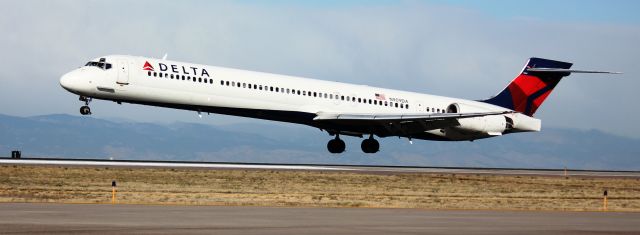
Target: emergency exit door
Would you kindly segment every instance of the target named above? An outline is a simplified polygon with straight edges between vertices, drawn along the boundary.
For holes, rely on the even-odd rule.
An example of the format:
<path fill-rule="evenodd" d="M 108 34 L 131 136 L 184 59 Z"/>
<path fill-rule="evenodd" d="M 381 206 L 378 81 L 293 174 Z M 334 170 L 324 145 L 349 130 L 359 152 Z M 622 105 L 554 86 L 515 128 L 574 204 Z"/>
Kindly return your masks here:
<path fill-rule="evenodd" d="M 118 84 L 125 85 L 129 84 L 129 77 L 128 68 L 128 64 L 126 60 L 120 60 L 117 62 L 118 70 L 117 81 L 116 81 Z"/>

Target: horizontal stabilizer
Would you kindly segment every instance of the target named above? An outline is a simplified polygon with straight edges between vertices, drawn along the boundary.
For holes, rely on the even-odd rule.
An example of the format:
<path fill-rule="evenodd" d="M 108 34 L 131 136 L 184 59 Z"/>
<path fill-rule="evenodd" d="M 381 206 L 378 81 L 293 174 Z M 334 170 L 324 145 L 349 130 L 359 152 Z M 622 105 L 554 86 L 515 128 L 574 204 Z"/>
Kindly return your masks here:
<path fill-rule="evenodd" d="M 526 71 L 529 72 L 549 72 L 568 73 L 592 73 L 611 74 L 623 74 L 620 72 L 600 71 L 582 70 L 567 69 L 555 68 L 554 68 L 527 68 Z"/>

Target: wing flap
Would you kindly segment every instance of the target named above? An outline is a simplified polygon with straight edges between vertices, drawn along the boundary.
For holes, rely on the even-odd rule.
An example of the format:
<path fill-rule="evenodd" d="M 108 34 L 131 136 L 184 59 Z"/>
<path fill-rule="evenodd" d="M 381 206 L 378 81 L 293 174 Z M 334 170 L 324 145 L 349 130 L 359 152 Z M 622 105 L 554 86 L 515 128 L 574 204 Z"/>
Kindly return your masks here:
<path fill-rule="evenodd" d="M 429 121 L 431 120 L 467 118 L 495 115 L 500 115 L 512 113 L 514 111 L 498 111 L 494 112 L 463 113 L 444 113 L 422 114 L 372 114 L 352 113 L 354 114 L 346 113 L 334 113 L 318 112 L 314 120 L 318 121 L 329 120 L 353 120 L 376 121 L 411 121 L 420 120 Z"/>
<path fill-rule="evenodd" d="M 495 112 L 461 113 L 406 114 L 372 114 L 352 113 L 332 113 L 322 112 L 318 113 L 314 120 L 320 122 L 327 122 L 336 124 L 381 127 L 392 133 L 405 136 L 417 133 L 423 133 L 427 131 L 457 126 L 460 125 L 458 119 L 497 115 L 501 115 L 514 113 L 514 111 L 497 111 Z"/>

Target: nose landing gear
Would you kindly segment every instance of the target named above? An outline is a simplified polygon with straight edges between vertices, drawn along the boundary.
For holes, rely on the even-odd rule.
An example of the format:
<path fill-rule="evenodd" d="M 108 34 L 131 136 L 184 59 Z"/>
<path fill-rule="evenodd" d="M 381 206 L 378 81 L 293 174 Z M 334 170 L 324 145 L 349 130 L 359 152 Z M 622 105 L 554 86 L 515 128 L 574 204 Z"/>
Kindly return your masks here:
<path fill-rule="evenodd" d="M 80 108 L 80 111 L 81 115 L 90 115 L 91 113 L 90 107 L 88 106 L 92 99 L 92 98 L 87 97 L 83 96 L 80 96 L 79 100 L 85 102 L 85 105 Z"/>

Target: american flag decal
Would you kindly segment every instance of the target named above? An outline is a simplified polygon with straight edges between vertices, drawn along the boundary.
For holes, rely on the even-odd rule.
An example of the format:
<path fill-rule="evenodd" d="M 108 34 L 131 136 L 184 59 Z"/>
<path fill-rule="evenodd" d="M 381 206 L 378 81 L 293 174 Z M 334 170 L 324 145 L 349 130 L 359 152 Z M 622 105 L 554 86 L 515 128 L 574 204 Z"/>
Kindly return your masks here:
<path fill-rule="evenodd" d="M 375 96 L 377 100 L 386 100 L 386 98 L 384 94 L 375 93 Z"/>

